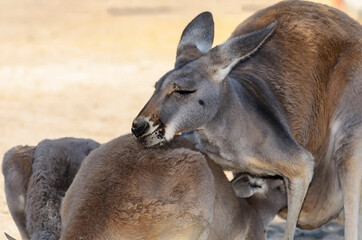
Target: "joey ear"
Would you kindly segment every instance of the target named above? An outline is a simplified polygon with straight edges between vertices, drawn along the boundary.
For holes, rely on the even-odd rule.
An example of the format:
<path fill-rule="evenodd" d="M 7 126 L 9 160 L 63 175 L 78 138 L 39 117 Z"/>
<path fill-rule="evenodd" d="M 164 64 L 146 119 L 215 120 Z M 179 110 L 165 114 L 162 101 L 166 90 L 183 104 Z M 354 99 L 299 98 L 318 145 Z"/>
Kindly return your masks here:
<path fill-rule="evenodd" d="M 196 17 L 187 25 L 182 34 L 181 39 L 177 48 L 177 55 L 176 59 L 175 68 L 179 67 L 189 62 L 198 58 L 203 54 L 208 52 L 213 44 L 214 34 L 214 24 L 212 14 L 209 12 L 203 12 Z"/>
<path fill-rule="evenodd" d="M 248 175 L 250 174 L 242 174 L 244 173 L 240 174 L 231 181 L 231 185 L 237 197 L 246 198 L 250 197 L 256 193 L 263 194 L 265 193 L 267 189 L 265 180 L 259 177 Z"/>
<path fill-rule="evenodd" d="M 237 37 L 230 39 L 224 43 L 213 48 L 207 55 L 208 60 L 213 68 L 214 69 L 210 69 L 212 73 L 212 78 L 216 81 L 221 81 L 225 79 L 225 78 L 236 64 L 242 60 L 250 56 L 258 50 L 273 33 L 277 25 L 277 21 L 273 21 L 267 25 L 267 26 L 260 30 Z"/>

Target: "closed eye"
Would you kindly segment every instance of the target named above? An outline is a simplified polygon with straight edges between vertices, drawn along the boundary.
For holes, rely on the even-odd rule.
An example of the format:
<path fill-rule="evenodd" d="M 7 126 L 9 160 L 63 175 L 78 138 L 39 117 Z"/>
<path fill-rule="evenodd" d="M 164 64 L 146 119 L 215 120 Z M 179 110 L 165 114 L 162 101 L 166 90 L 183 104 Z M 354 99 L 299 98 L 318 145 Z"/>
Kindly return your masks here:
<path fill-rule="evenodd" d="M 188 95 L 193 93 L 197 91 L 195 90 L 176 90 L 173 92 L 181 95 Z"/>

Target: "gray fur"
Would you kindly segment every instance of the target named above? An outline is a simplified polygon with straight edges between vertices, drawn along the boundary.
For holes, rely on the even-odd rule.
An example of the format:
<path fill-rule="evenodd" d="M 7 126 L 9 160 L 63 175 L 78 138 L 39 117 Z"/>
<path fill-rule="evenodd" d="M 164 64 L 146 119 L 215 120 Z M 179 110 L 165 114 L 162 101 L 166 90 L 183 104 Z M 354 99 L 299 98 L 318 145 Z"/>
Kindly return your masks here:
<path fill-rule="evenodd" d="M 289 240 L 293 238 L 297 221 L 302 226 L 310 228 L 325 223 L 338 214 L 344 205 L 346 216 L 346 239 L 357 239 L 358 225 L 358 206 L 362 176 L 361 147 L 362 116 L 361 99 L 362 87 L 361 83 L 362 63 L 361 43 L 362 29 L 361 25 L 343 13 L 323 5 L 301 1 L 284 1 L 268 8 L 257 12 L 238 27 L 229 40 L 179 68 L 173 69 L 158 81 L 153 95 L 134 121 L 133 126 L 137 126 L 137 121 L 147 121 L 150 127 L 140 135 L 135 136 L 147 147 L 163 144 L 171 140 L 175 134 L 193 131 L 188 137 L 194 141 L 198 148 L 223 167 L 236 171 L 243 171 L 259 175 L 279 175 L 283 177 L 287 186 L 288 198 L 287 224 L 284 238 Z M 332 202 L 332 207 L 326 211 L 324 205 Z M 325 193 L 319 200 L 319 190 Z M 318 204 L 318 208 L 313 208 L 312 203 Z M 208 24 L 202 21 L 201 26 Z M 133 132 L 141 132 L 133 128 Z M 316 175 L 312 182 L 314 171 Z"/>
<path fill-rule="evenodd" d="M 205 12 L 200 14 L 191 22 L 187 25 L 181 37 L 181 39 L 177 49 L 177 54 L 176 59 L 175 68 L 178 68 L 194 59 L 199 58 L 203 54 L 209 51 L 213 43 L 214 37 L 214 25 L 213 21 L 212 14 L 208 12 Z M 199 22 L 205 23 L 200 25 Z"/>
<path fill-rule="evenodd" d="M 35 147 L 23 147 L 19 146 L 10 150 L 5 154 L 3 162 L 3 172 L 5 179 L 5 186 L 7 200 L 9 208 L 15 222 L 16 222 L 23 239 L 31 239 L 35 240 L 48 239 L 59 239 L 61 230 L 60 207 L 61 201 L 79 168 L 82 161 L 91 151 L 99 146 L 98 142 L 88 139 L 63 138 L 55 140 L 45 140 L 41 142 Z M 24 203 L 22 206 L 13 204 L 23 195 Z M 27 163 L 31 160 L 32 168 L 27 167 L 24 162 L 26 156 Z M 20 217 L 12 213 L 17 212 L 19 208 L 23 209 Z M 24 148 L 28 150 L 28 155 L 24 155 Z"/>
<path fill-rule="evenodd" d="M 26 229 L 26 216 L 25 212 L 26 194 L 28 187 L 29 180 L 32 173 L 32 166 L 33 158 L 35 147 L 27 146 L 16 146 L 7 151 L 4 156 L 2 163 L 2 170 L 4 177 L 4 185 L 6 198 L 9 210 L 13 219 L 17 226 L 23 240 L 29 239 L 29 235 Z"/>

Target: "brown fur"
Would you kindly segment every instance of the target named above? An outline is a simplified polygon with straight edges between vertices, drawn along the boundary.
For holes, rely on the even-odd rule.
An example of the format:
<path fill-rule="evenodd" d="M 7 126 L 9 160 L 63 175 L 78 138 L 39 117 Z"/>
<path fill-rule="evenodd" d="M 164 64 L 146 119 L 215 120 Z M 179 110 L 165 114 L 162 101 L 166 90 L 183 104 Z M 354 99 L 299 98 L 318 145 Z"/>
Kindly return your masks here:
<path fill-rule="evenodd" d="M 352 172 L 344 169 L 349 167 L 349 157 L 352 152 L 361 147 L 361 141 L 358 141 L 358 128 L 361 129 L 362 73 L 362 29 L 360 24 L 338 10 L 319 4 L 300 1 L 285 1 L 258 12 L 238 26 L 231 38 L 259 29 L 271 21 L 278 20 L 278 25 L 275 34 L 253 57 L 235 67 L 231 74 L 235 79 L 242 74 L 257 76 L 267 82 L 284 109 L 292 133 L 297 142 L 312 153 L 315 158 L 315 169 L 313 178 L 303 206 L 299 221 L 299 227 L 308 228 L 315 228 L 335 217 L 342 208 L 341 179 L 341 171 Z M 331 154 L 329 147 L 333 138 L 344 137 L 345 145 L 350 145 L 348 148 L 340 146 L 341 151 Z M 331 136 L 331 130 L 336 120 L 340 121 L 344 128 L 344 135 Z M 361 175 L 361 158 L 353 167 L 360 173 L 356 178 L 358 183 Z M 355 125 L 347 127 L 348 121 L 352 121 Z"/>
<path fill-rule="evenodd" d="M 220 165 L 231 170 L 263 175 L 279 175 L 284 178 L 288 193 L 288 212 L 284 239 L 293 239 L 296 224 L 304 228 L 315 228 L 327 222 L 344 209 L 345 221 L 345 238 L 351 240 L 358 239 L 358 214 L 362 176 L 362 142 L 360 136 L 362 132 L 362 29 L 360 24 L 339 10 L 320 4 L 302 1 L 284 1 L 256 13 L 238 26 L 228 41 L 211 49 L 205 50 L 212 43 L 212 38 L 204 38 L 205 32 L 210 32 L 209 36 L 213 36 L 213 22 L 208 12 L 202 13 L 189 23 L 182 34 L 178 50 L 184 45 L 193 45 L 204 50 L 203 55 L 179 68 L 173 69 L 158 81 L 154 94 L 133 122 L 132 133 L 148 147 L 170 141 L 175 133 L 194 131 L 193 136 L 196 146 Z M 183 85 L 184 90 L 192 89 L 188 93 L 168 92 L 173 84 Z M 154 120 L 165 124 L 150 128 L 153 123 L 146 116 L 157 112 L 158 117 Z M 147 105 L 157 106 L 151 110 L 147 109 Z M 197 99 L 202 99 L 204 104 L 200 106 Z"/>
<path fill-rule="evenodd" d="M 285 190 L 271 190 L 264 196 L 253 196 L 250 200 L 238 199 L 235 195 L 221 168 L 211 161 L 205 158 L 200 152 L 192 150 L 193 146 L 181 138 L 177 138 L 169 145 L 162 147 L 150 149 L 146 149 L 129 135 L 125 135 L 101 146 L 98 150 L 92 152 L 82 165 L 79 172 L 64 198 L 61 211 L 63 224 L 62 239 L 200 239 L 207 239 L 232 239 L 243 236 L 249 239 L 262 239 L 266 225 L 264 216 L 273 217 L 278 211 L 286 205 L 286 195 Z"/>
<path fill-rule="evenodd" d="M 337 107 L 341 96 L 344 92 L 347 83 L 351 79 L 348 75 L 347 69 L 358 70 L 361 65 L 361 41 L 362 36 L 360 24 L 338 10 L 319 4 L 295 1 L 290 1 L 281 3 L 260 11 L 239 25 L 231 36 L 231 38 L 259 29 L 274 19 L 279 22 L 275 34 L 253 58 L 236 67 L 234 73 L 242 70 L 244 74 L 254 74 L 267 81 L 286 112 L 291 129 L 296 140 L 313 154 L 316 154 L 327 135 L 328 125 Z M 259 64 L 258 68 L 252 67 L 255 62 Z"/>

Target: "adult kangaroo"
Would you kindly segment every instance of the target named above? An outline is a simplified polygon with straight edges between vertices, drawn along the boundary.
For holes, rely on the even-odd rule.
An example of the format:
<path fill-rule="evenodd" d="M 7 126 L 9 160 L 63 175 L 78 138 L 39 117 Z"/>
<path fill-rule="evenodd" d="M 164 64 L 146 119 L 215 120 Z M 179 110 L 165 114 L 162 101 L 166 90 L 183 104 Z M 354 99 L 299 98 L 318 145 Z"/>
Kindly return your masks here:
<path fill-rule="evenodd" d="M 133 122 L 132 133 L 148 147 L 170 141 L 175 134 L 194 131 L 192 135 L 198 148 L 209 155 L 215 162 L 234 171 L 244 171 L 259 175 L 279 175 L 283 177 L 287 188 L 288 203 L 287 222 L 284 239 L 293 239 L 296 224 L 303 228 L 313 228 L 328 221 L 344 209 L 346 239 L 358 239 L 358 215 L 362 169 L 362 26 L 340 11 L 324 5 L 301 1 L 284 1 L 258 12 L 239 25 L 228 41 L 211 49 L 214 30 L 212 15 L 207 12 L 200 14 L 185 28 L 178 46 L 175 68 L 167 73 L 156 83 L 154 94 Z"/>
<path fill-rule="evenodd" d="M 158 148 L 146 149 L 129 134 L 115 139 L 102 145 L 85 159 L 79 171 L 64 198 L 62 204 L 61 213 L 63 228 L 60 240 L 86 239 L 105 240 L 119 239 L 126 240 L 207 240 L 263 239 L 266 227 L 279 211 L 287 206 L 286 193 L 283 180 L 279 178 L 269 177 L 264 178 L 242 174 L 236 177 L 230 184 L 221 168 L 182 137 L 178 135 L 172 143 Z"/>

